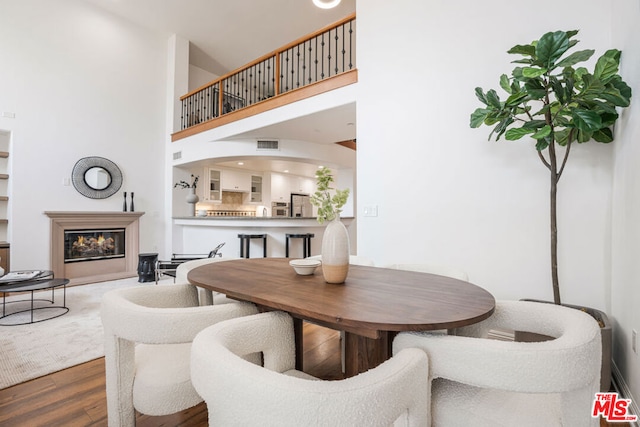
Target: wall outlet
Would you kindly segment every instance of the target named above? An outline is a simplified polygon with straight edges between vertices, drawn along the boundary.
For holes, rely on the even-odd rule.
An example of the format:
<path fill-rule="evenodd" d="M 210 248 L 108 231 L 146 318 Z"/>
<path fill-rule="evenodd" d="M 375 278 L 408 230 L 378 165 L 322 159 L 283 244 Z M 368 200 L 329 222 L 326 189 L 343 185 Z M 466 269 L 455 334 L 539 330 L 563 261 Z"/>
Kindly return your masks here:
<path fill-rule="evenodd" d="M 635 354 L 638 354 L 637 347 L 637 331 L 634 329 L 632 329 L 631 343 L 632 349 Z"/>

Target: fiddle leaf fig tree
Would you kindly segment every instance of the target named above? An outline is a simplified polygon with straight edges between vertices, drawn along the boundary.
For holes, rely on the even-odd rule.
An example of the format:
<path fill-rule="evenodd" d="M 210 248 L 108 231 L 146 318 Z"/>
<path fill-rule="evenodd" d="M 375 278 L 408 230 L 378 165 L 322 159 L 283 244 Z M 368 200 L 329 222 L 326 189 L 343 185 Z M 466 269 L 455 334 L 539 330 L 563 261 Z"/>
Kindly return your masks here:
<path fill-rule="evenodd" d="M 542 163 L 550 172 L 550 215 L 551 271 L 554 301 L 557 305 L 561 303 L 558 276 L 557 249 L 557 185 L 566 165 L 573 143 L 585 143 L 592 140 L 602 143 L 609 143 L 613 141 L 612 127 L 618 118 L 618 108 L 630 105 L 631 90 L 618 73 L 621 52 L 613 48 L 598 58 L 592 71 L 576 66 L 592 57 L 594 50 L 580 50 L 568 53 L 579 41 L 574 39 L 578 31 L 557 31 L 544 34 L 539 40 L 525 45 L 516 45 L 507 52 L 520 56 L 510 76 L 502 74 L 499 83 L 507 98 L 502 101 L 495 89 L 484 92 L 480 87 L 476 88 L 476 95 L 484 106 L 475 110 L 470 116 L 470 125 L 473 129 L 483 125 L 494 126 L 488 138 L 498 141 L 504 135 L 506 140 L 513 141 L 526 137 L 535 142 L 535 148 Z"/>

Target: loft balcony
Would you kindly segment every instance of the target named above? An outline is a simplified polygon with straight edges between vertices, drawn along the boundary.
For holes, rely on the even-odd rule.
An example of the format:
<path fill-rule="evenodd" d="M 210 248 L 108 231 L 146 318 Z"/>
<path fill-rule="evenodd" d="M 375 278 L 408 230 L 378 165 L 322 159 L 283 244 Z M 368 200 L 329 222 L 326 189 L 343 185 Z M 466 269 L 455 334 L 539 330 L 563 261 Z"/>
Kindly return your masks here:
<path fill-rule="evenodd" d="M 357 82 L 357 73 L 355 51 L 355 13 L 337 22 L 290 43 L 181 97 L 181 129 L 172 135 L 172 141 L 177 141 L 218 127 Z"/>

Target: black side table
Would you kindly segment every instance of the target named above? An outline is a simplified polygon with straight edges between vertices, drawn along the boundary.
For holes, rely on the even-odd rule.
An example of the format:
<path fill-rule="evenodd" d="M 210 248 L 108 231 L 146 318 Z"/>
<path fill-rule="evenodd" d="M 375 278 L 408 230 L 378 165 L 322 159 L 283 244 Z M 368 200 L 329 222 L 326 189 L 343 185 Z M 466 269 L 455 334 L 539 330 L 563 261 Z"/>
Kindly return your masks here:
<path fill-rule="evenodd" d="M 155 267 L 158 260 L 158 253 L 139 253 L 139 261 L 137 270 L 139 277 L 138 282 L 155 282 Z"/>

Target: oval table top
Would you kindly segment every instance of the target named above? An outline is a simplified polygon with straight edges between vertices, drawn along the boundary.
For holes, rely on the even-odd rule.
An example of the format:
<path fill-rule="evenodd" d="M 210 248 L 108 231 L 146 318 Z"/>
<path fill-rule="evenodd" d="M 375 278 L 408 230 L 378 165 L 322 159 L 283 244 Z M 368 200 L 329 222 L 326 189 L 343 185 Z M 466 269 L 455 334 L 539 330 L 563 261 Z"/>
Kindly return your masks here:
<path fill-rule="evenodd" d="M 188 273 L 188 280 L 195 285 L 225 294 L 231 298 L 255 303 L 273 309 L 286 311 L 296 317 L 321 323 L 327 326 L 375 339 L 379 338 L 381 331 L 417 331 L 449 329 L 476 323 L 489 317 L 495 309 L 495 299 L 488 291 L 471 283 L 447 277 L 427 273 L 354 265 L 350 265 L 348 276 L 344 284 L 329 284 L 324 281 L 320 266 L 313 275 L 302 276 L 295 273 L 287 258 L 252 258 L 217 262 L 197 267 Z"/>

